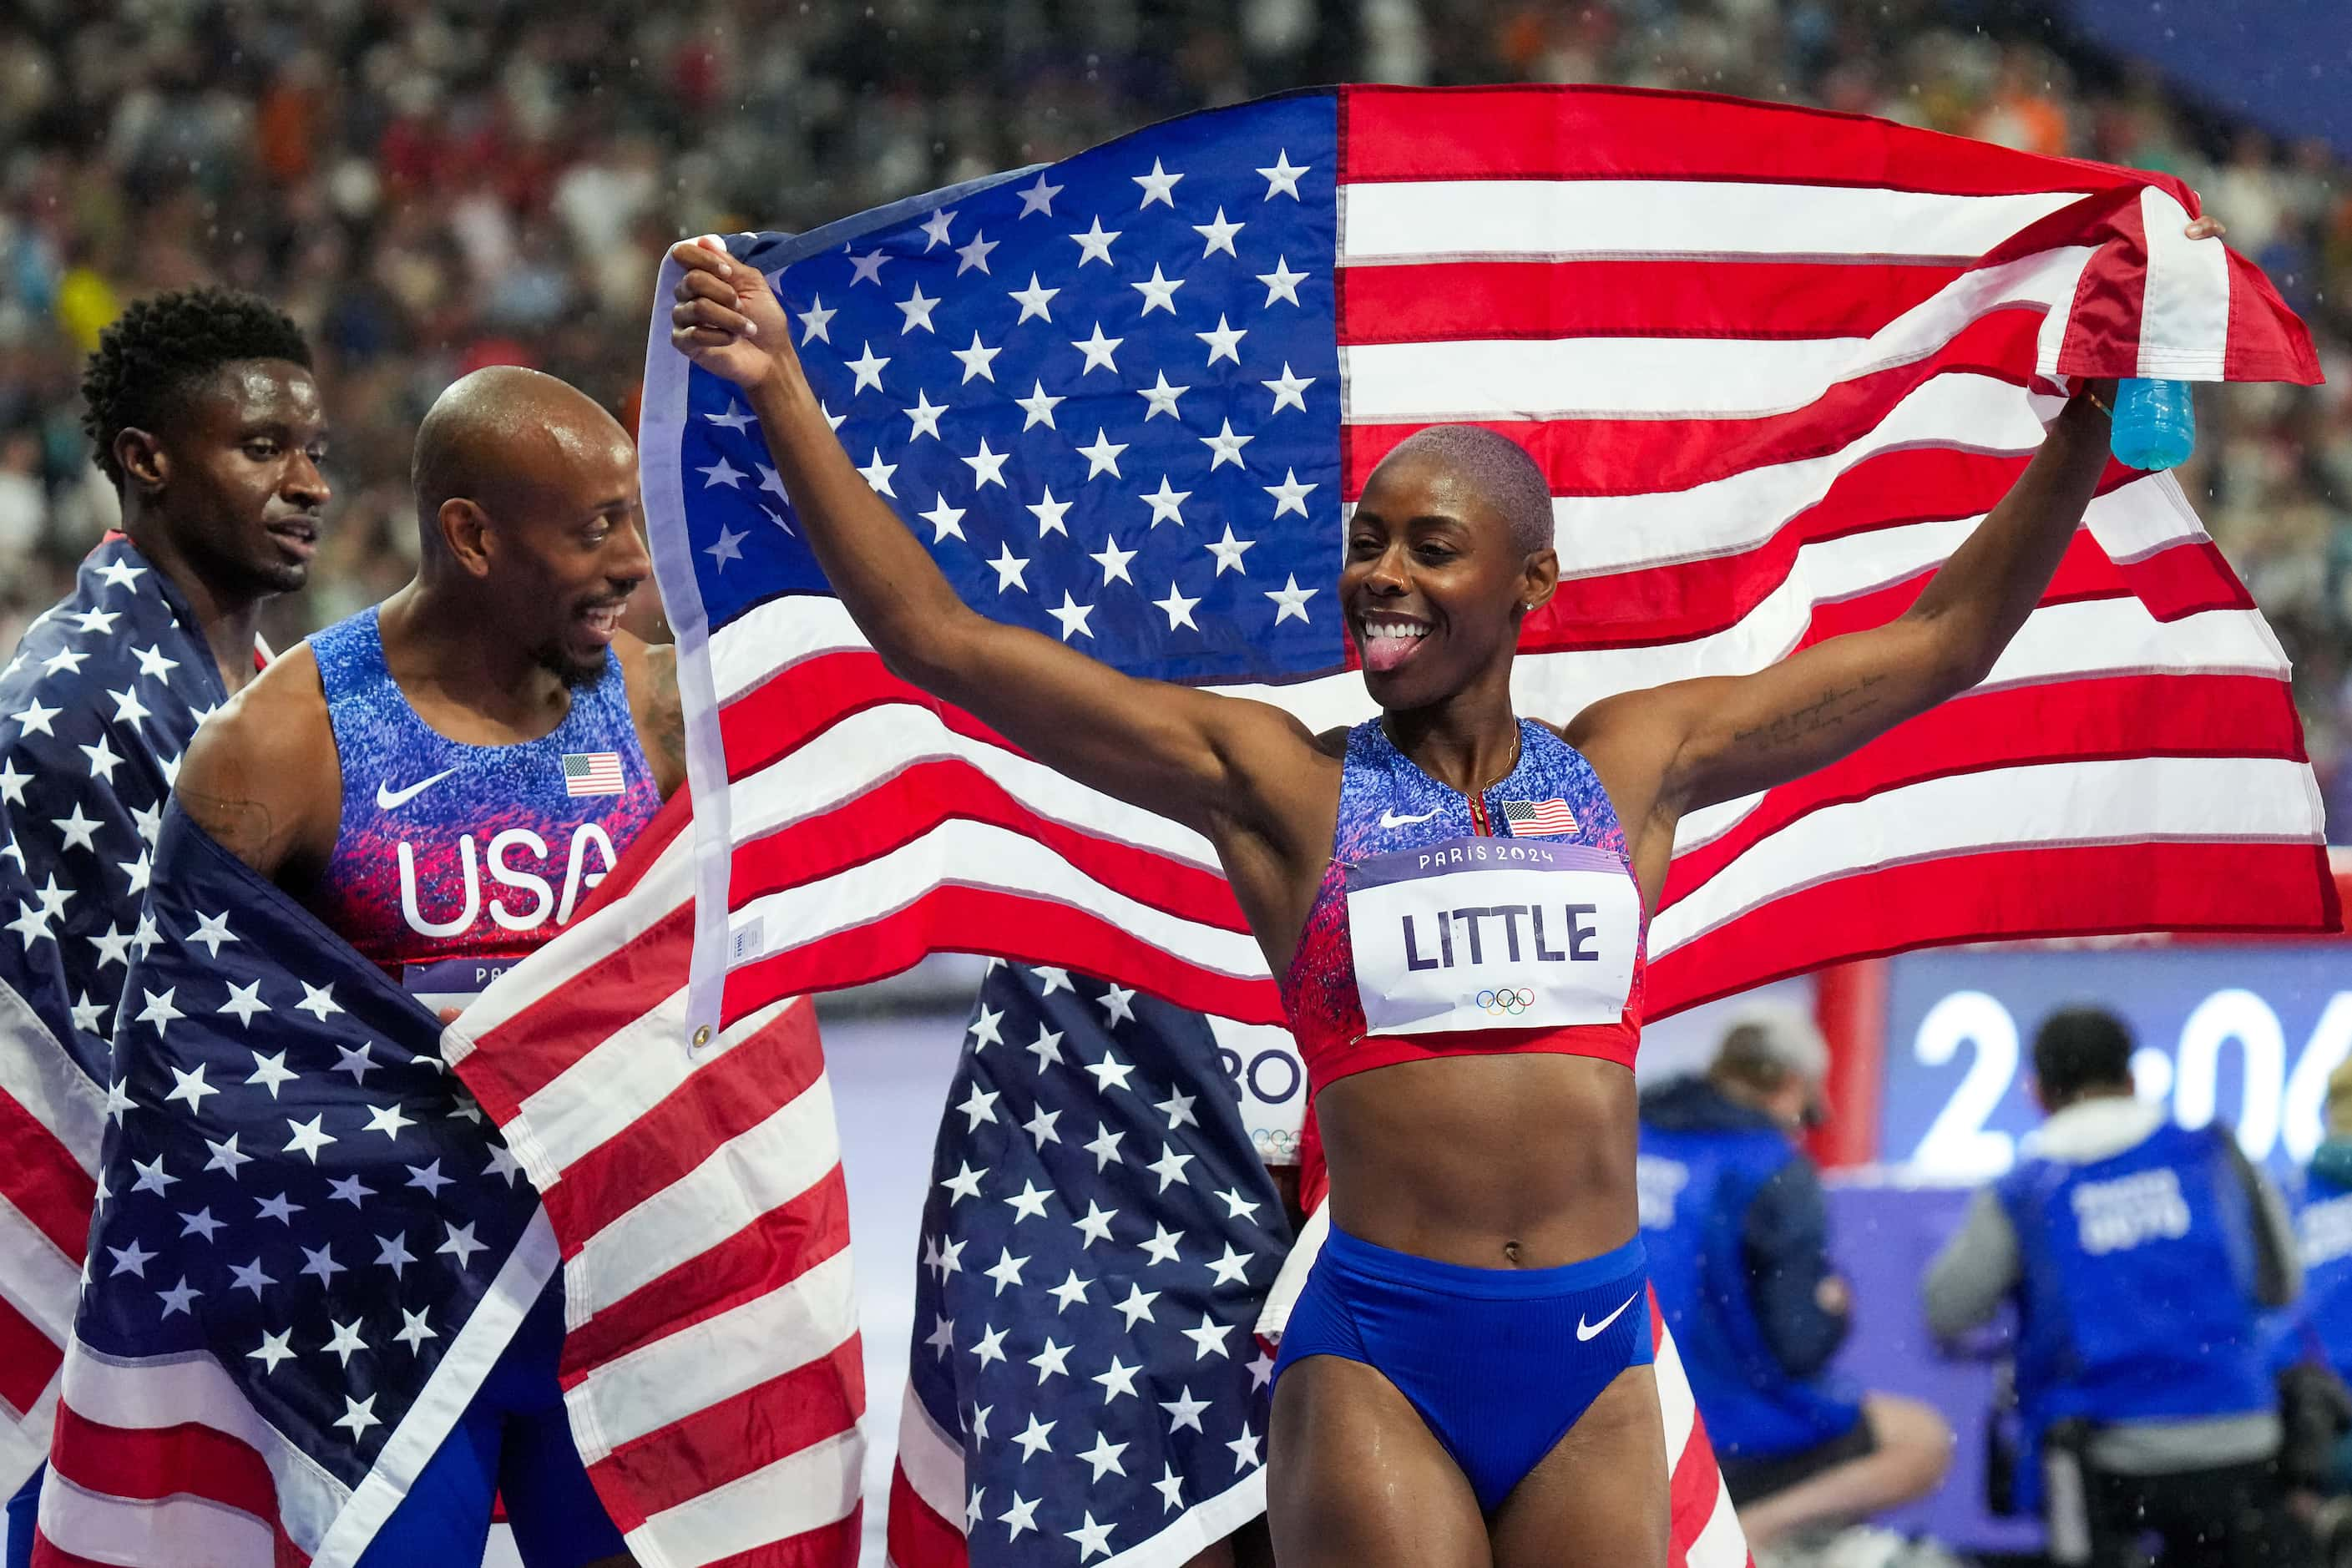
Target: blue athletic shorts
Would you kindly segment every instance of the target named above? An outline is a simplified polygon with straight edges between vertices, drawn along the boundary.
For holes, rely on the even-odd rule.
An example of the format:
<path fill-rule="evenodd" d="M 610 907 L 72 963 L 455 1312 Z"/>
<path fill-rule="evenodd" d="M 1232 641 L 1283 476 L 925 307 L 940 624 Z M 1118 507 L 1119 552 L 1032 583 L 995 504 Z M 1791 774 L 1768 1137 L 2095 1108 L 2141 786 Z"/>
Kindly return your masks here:
<path fill-rule="evenodd" d="M 1492 1512 L 1622 1372 L 1654 1360 L 1644 1251 L 1639 1236 L 1610 1253 L 1564 1267 L 1537 1270 L 1473 1268 L 1415 1257 L 1370 1244 L 1333 1227 L 1288 1318 L 1274 1375 L 1308 1355 L 1332 1355 L 1374 1366 L 1405 1395 L 1468 1478 L 1482 1510 Z"/>
<path fill-rule="evenodd" d="M 425 1563 L 480 1563 L 489 1528 L 494 1497 L 502 1494 L 518 1550 L 528 1568 L 574 1568 L 626 1551 L 625 1542 L 592 1488 L 568 1426 L 557 1370 L 563 1337 L 563 1300 L 560 1277 L 550 1283 L 457 1425 L 361 1558 L 357 1568 L 413 1568 Z"/>

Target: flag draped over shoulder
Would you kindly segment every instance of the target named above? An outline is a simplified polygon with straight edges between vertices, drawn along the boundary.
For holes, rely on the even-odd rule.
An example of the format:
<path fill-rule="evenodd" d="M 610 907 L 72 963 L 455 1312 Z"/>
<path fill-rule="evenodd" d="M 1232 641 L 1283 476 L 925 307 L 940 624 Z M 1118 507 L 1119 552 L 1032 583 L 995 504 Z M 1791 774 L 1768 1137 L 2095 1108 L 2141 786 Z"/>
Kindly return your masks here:
<path fill-rule="evenodd" d="M 0 1166 L 0 1495 L 14 1491 L 46 1454 L 94 1198 L 106 1107 L 108 1038 L 129 963 L 152 933 L 139 919 L 168 785 L 196 725 L 226 696 L 213 655 L 170 583 L 124 538 L 107 541 L 83 563 L 73 594 L 31 625 L 0 676 L 0 1144 L 7 1152 Z"/>
<path fill-rule="evenodd" d="M 438 1056 L 439 1022 L 293 900 L 254 873 L 173 806 L 163 822 L 146 912 L 152 945 L 132 960 L 115 1036 L 97 1205 L 41 1500 L 33 1562 L 45 1567 L 90 1562 L 168 1568 L 185 1562 L 351 1563 L 446 1436 L 557 1266 L 557 1247 L 529 1182 Z"/>
<path fill-rule="evenodd" d="M 685 993 L 693 926 L 691 808 L 682 792 L 639 837 L 566 932 L 498 980 L 446 1032 L 444 1053 L 494 1121 L 542 1197 L 562 1254 L 568 1326 L 562 1371 L 572 1431 L 592 1481 L 641 1568 L 850 1568 L 860 1546 L 865 1391 L 838 1132 L 811 1004 L 781 997 L 704 1037 L 688 1027 Z"/>
<path fill-rule="evenodd" d="M 1514 693 L 1522 712 L 1563 722 L 1597 698 L 1693 676 L 1751 672 L 1812 641 L 1893 618 L 2023 469 L 2074 375 L 2316 380 L 2309 339 L 2256 269 L 2219 245 L 2182 237 L 2196 198 L 2170 178 L 2030 155 L 1862 118 L 1686 95 L 1544 87 L 1454 90 L 1350 88 L 1268 100 L 1160 124 L 1067 160 L 877 210 L 805 236 L 741 235 L 729 243 L 775 279 L 808 374 L 852 458 L 982 612 L 1043 630 L 1127 670 L 1275 701 L 1318 728 L 1370 715 L 1333 596 L 1345 510 L 1382 454 L 1430 422 L 1480 422 L 1520 440 L 1550 478 L 1562 585 L 1524 630 Z M 1949 941 L 2137 929 L 2316 930 L 2338 921 L 2284 654 L 2169 477 L 2113 468 L 2042 602 L 1984 684 L 1813 776 L 1688 816 L 1649 937 L 1651 1005 L 1659 1013 L 1836 960 Z M 667 276 L 649 348 L 643 458 L 657 565 L 683 651 L 705 922 L 692 1001 L 697 1023 L 738 1019 L 788 994 L 872 979 L 942 948 L 1065 964 L 1231 1018 L 1276 1021 L 1275 989 L 1204 839 L 1044 770 L 978 723 L 891 679 L 824 584 L 740 395 L 667 347 Z"/>

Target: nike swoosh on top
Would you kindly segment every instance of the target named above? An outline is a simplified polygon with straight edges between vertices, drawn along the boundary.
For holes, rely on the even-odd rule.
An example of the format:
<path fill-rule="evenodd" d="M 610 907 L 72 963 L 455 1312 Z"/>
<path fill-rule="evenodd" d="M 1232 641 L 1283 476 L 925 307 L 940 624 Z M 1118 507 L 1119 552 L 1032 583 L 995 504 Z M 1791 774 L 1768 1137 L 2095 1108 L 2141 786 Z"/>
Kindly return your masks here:
<path fill-rule="evenodd" d="M 389 811 L 405 803 L 434 784 L 453 774 L 457 770 L 453 768 L 438 773 L 404 788 L 394 791 L 380 781 L 376 793 L 376 803 L 380 810 Z"/>
<path fill-rule="evenodd" d="M 1438 814 L 1435 809 L 1416 816 L 1400 816 L 1385 808 L 1380 820 L 1381 828 L 1392 829 L 1404 826 L 1419 824 L 1429 820 Z"/>
<path fill-rule="evenodd" d="M 1580 1312 L 1577 1331 L 1577 1336 L 1580 1342 L 1588 1342 L 1601 1333 L 1640 1297 L 1642 1291 L 1638 1290 L 1597 1324 L 1588 1324 Z"/>

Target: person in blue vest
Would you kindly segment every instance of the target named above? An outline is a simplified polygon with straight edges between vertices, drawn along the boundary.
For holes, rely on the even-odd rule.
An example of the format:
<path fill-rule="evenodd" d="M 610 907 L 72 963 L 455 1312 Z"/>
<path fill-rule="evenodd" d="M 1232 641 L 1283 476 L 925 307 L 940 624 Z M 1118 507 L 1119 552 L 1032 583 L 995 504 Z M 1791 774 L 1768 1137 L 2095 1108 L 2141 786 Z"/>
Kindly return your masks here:
<path fill-rule="evenodd" d="M 1705 1075 L 1675 1079 L 1642 1099 L 1638 1177 L 1641 1220 L 1655 1287 L 1748 1542 L 1760 1548 L 1808 1526 L 1854 1521 L 1933 1491 L 1948 1468 L 1953 1435 L 1938 1413 L 1916 1400 L 1850 1388 L 1826 1372 L 1849 1331 L 1851 1295 L 1829 1259 L 1828 1217 L 1817 1173 L 1795 1136 L 1820 1115 L 1827 1047 L 1810 1017 L 1795 1007 L 1756 1005 L 1734 1018 Z"/>
<path fill-rule="evenodd" d="M 2134 1092 L 2129 1029 L 2106 1010 L 2080 1006 L 2055 1013 L 2039 1030 L 2033 1047 L 2033 1091 L 2047 1116 L 2011 1172 L 1977 1194 L 1960 1230 L 1931 1265 L 1923 1288 L 1930 1327 L 1946 1340 L 1990 1321 L 2006 1300 L 2017 1306 L 2016 1391 L 2026 1446 L 2018 1475 L 2020 1502 L 2042 1509 L 2053 1563 L 2120 1565 L 2141 1561 L 2140 1542 L 2152 1535 L 2162 1542 L 2161 1561 L 2239 1568 L 2300 1562 L 2305 1549 L 2289 1522 L 2279 1469 L 2282 1423 L 2258 1326 L 2259 1311 L 2294 1301 L 2303 1281 L 2285 1204 L 2221 1125 L 2183 1129 Z"/>

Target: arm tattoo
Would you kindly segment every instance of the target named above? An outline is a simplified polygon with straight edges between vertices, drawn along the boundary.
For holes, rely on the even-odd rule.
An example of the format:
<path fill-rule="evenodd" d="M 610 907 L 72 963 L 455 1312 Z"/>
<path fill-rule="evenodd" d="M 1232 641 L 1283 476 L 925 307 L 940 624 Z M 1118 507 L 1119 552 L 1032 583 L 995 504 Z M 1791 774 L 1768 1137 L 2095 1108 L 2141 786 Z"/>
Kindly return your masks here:
<path fill-rule="evenodd" d="M 186 815 L 223 847 L 265 876 L 276 876 L 274 840 L 278 837 L 278 825 L 268 805 L 260 801 L 182 788 L 175 795 Z"/>
<path fill-rule="evenodd" d="M 1847 686 L 1826 691 L 1804 705 L 1753 727 L 1734 732 L 1734 742 L 1744 747 L 1755 747 L 1768 752 L 1796 745 L 1845 726 L 1880 706 L 1882 699 L 1870 691 L 1886 679 L 1884 674 L 1870 674 Z"/>
<path fill-rule="evenodd" d="M 675 647 L 650 649 L 646 664 L 651 684 L 648 720 L 653 740 L 677 779 L 683 781 L 687 773 L 685 727 Z"/>

